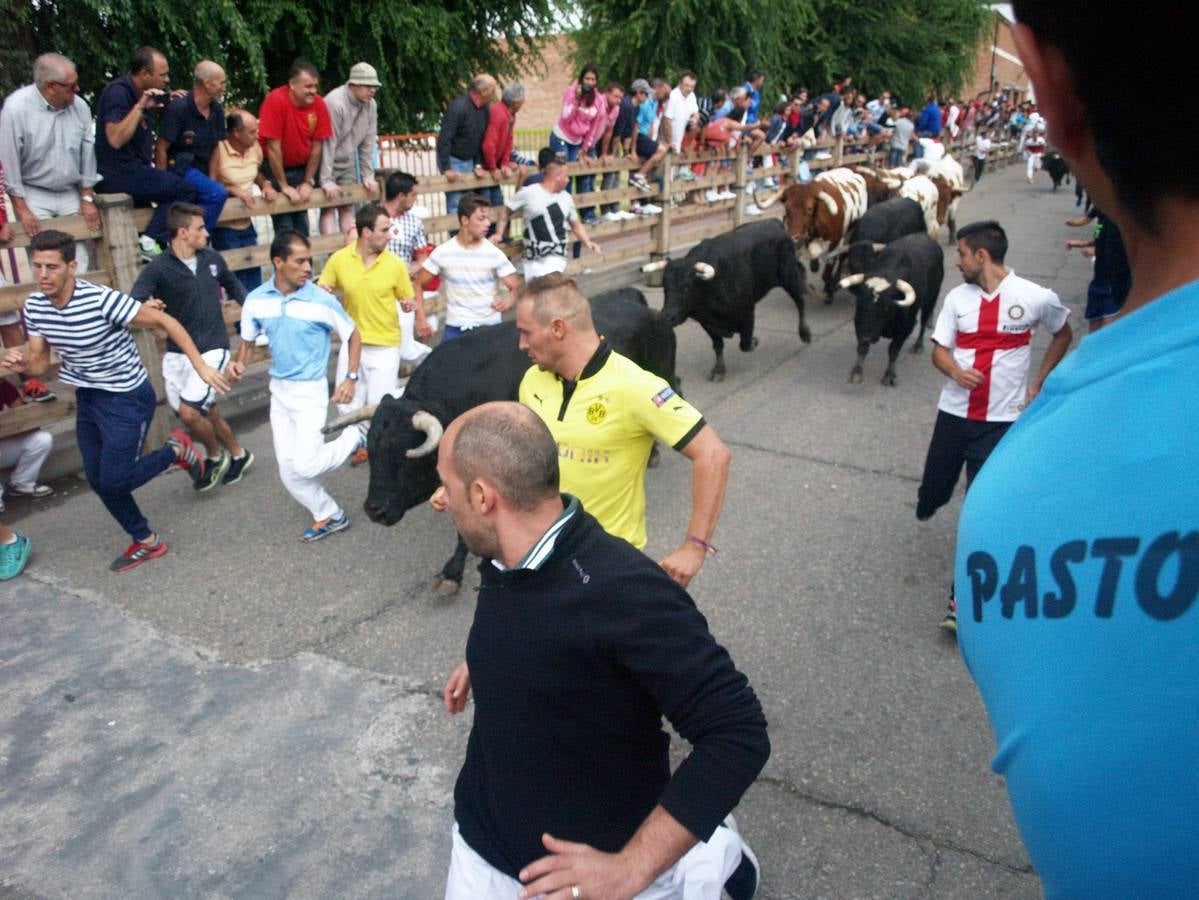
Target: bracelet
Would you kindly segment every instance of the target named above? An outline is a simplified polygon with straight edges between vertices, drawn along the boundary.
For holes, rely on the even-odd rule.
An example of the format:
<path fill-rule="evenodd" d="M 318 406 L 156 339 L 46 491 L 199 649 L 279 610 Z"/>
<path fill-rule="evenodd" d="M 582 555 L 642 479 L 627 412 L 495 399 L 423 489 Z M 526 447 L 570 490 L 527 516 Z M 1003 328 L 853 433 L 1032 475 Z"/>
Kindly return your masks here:
<path fill-rule="evenodd" d="M 714 555 L 718 553 L 718 548 L 706 541 L 696 536 L 689 534 L 686 540 L 700 547 L 709 555 Z"/>

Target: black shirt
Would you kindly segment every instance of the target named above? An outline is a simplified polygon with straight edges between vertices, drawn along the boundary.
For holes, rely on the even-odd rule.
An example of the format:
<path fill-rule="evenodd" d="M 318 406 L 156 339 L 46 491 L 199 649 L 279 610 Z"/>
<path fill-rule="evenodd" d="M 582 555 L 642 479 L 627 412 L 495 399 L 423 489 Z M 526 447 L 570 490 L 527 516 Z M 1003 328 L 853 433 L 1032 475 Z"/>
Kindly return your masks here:
<path fill-rule="evenodd" d="M 609 535 L 581 508 L 562 527 L 552 551 L 539 568 L 500 571 L 486 560 L 466 652 L 475 699 L 474 721 L 463 766 L 455 788 L 455 815 L 463 839 L 491 865 L 515 878 L 521 868 L 546 854 L 540 835 L 545 832 L 614 853 L 622 848 L 658 803 L 700 840 L 707 840 L 757 776 L 770 754 L 766 721 L 752 687 L 711 633 L 690 597 L 656 563 L 626 542 Z M 693 749 L 671 774 L 668 734 L 662 728 L 663 715 Z"/>
<path fill-rule="evenodd" d="M 447 108 L 438 137 L 436 154 L 439 172 L 450 170 L 450 157 L 478 162 L 480 158 L 483 139 L 489 119 L 488 105 L 477 106 L 468 92 L 456 98 Z"/>
<path fill-rule="evenodd" d="M 1114 299 L 1121 307 L 1131 287 L 1131 272 L 1125 248 L 1116 224 L 1100 211 L 1096 210 L 1097 219 L 1095 230 L 1095 263 L 1093 273 L 1094 280 L 1100 283 L 1109 285 L 1114 293 Z"/>
<path fill-rule="evenodd" d="M 136 171 L 141 168 L 152 166 L 153 135 L 148 117 L 143 112 L 139 125 L 131 139 L 121 148 L 113 148 L 107 139 L 106 124 L 121 122 L 137 102 L 139 96 L 131 77 L 126 74 L 112 81 L 103 89 L 98 103 L 95 145 L 98 172 L 102 178 Z"/>
<path fill-rule="evenodd" d="M 146 266 L 139 275 L 130 293 L 139 302 L 155 296 L 166 304 L 165 312 L 179 321 L 202 353 L 215 349 L 229 349 L 228 331 L 222 313 L 220 288 L 224 287 L 226 294 L 241 305 L 247 296 L 244 286 L 231 272 L 220 253 L 205 247 L 196 253 L 196 274 L 169 249 Z M 179 353 L 181 349 L 168 337 L 166 351 Z"/>
<path fill-rule="evenodd" d="M 612 133 L 614 144 L 618 143 L 633 137 L 636 130 L 637 109 L 633 104 L 631 97 L 627 95 L 622 98 L 617 117 L 613 125 Z"/>
<path fill-rule="evenodd" d="M 211 156 L 219 142 L 227 137 L 226 120 L 222 105 L 217 101 L 211 101 L 208 117 L 203 116 L 196 106 L 194 91 L 171 101 L 159 122 L 159 136 L 170 143 L 167 151 L 168 167 L 181 175 L 193 166 L 207 176 Z"/>

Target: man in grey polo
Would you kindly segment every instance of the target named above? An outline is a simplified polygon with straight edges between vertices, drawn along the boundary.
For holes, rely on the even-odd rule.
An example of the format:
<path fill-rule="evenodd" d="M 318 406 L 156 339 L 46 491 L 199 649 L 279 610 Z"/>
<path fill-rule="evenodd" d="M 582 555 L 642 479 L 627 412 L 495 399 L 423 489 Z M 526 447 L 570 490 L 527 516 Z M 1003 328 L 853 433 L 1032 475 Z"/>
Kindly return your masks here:
<path fill-rule="evenodd" d="M 100 221 L 92 189 L 98 180 L 91 112 L 86 102 L 77 95 L 79 83 L 75 65 L 64 56 L 48 52 L 36 58 L 33 68 L 34 83 L 15 90 L 5 101 L 0 116 L 0 162 L 17 217 L 31 237 L 41 231 L 43 218 L 82 214 L 90 230 L 99 231 Z M 86 243 L 76 244 L 76 260 L 80 272 L 90 269 Z"/>
<path fill-rule="evenodd" d="M 381 85 L 375 68 L 366 62 L 359 62 L 352 67 L 347 82 L 328 93 L 324 99 L 332 121 L 333 137 L 325 142 L 320 163 L 318 182 L 330 198 L 336 198 L 344 187 L 362 183 L 371 197 L 378 197 L 379 186 L 375 176 L 374 156 L 378 140 L 378 107 L 374 97 Z M 354 227 L 354 209 L 352 205 L 322 210 L 320 225 L 321 233 L 345 232 Z"/>

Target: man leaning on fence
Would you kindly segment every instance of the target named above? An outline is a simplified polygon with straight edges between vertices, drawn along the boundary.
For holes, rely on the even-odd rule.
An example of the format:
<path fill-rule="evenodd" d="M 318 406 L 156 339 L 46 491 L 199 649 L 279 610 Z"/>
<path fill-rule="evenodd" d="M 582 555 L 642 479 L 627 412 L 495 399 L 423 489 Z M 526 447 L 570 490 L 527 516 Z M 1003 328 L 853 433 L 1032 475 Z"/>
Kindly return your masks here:
<path fill-rule="evenodd" d="M 252 191 L 255 184 L 260 187 L 263 202 L 272 203 L 278 194 L 262 171 L 263 154 L 258 142 L 259 124 L 257 118 L 244 109 L 235 109 L 228 114 L 226 121 L 228 137 L 219 143 L 214 154 L 213 177 L 226 187 L 230 195 L 240 200 L 251 210 L 258 206 L 258 200 Z M 228 220 L 212 232 L 213 248 L 220 250 L 255 247 L 259 241 L 252 219 Z M 234 272 L 248 293 L 262 283 L 261 266 L 252 266 Z"/>
<path fill-rule="evenodd" d="M 337 198 L 343 188 L 361 183 L 372 198 L 379 196 L 379 186 L 375 176 L 375 156 L 378 144 L 378 107 L 374 97 L 381 85 L 375 68 L 366 62 L 358 62 L 351 69 L 347 82 L 331 91 L 324 98 L 331 120 L 333 135 L 323 147 L 318 180 L 329 199 Z M 321 233 L 348 232 L 355 227 L 353 205 L 322 210 L 320 225 Z"/>
<path fill-rule="evenodd" d="M 203 382 L 223 394 L 229 384 L 218 370 L 206 362 L 181 324 L 151 303 L 142 303 L 113 289 L 76 278 L 75 241 L 61 231 L 46 230 L 32 240 L 34 272 L 40 291 L 29 296 L 24 307 L 28 331 L 28 350 L 16 347 L 5 352 L 2 363 L 14 371 L 40 375 L 49 370 L 51 348 L 61 359 L 60 380 L 76 387 L 76 437 L 88 482 L 114 518 L 132 538 L 132 544 L 109 566 L 113 572 L 123 572 L 167 553 L 167 544 L 152 530 L 131 494 L 134 490 L 174 465 L 184 469 L 195 478 L 203 475 L 204 463 L 187 434 L 177 428 L 162 447 L 142 456 L 145 435 L 156 408 L 156 397 L 129 329 L 162 328 L 187 357 Z"/>
<path fill-rule="evenodd" d="M 486 175 L 486 170 L 481 166 L 483 141 L 489 120 L 488 104 L 492 101 L 497 87 L 494 77 L 483 73 L 472 80 L 469 91 L 451 102 L 443 118 L 436 146 L 437 169 L 451 182 L 456 182 L 464 174 Z M 458 203 L 464 192 L 452 191 L 446 193 L 446 213 L 452 215 L 457 212 Z"/>

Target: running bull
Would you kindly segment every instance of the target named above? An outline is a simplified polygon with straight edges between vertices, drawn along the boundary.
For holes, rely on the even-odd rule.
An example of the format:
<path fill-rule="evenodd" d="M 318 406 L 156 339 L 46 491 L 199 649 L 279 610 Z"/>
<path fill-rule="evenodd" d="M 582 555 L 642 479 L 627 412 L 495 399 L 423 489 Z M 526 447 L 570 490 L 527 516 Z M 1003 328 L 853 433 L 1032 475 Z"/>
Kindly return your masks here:
<path fill-rule="evenodd" d="M 738 334 L 742 352 L 753 351 L 759 340 L 754 336 L 755 306 L 773 287 L 781 287 L 790 295 L 798 310 L 800 340 L 809 343 L 812 336 L 805 320 L 803 277 L 795 257 L 795 244 L 777 219 L 745 224 L 727 234 L 703 240 L 681 260 L 657 261 L 642 268 L 647 272 L 665 269 L 663 317 L 671 325 L 677 327 L 689 318 L 695 319 L 711 339 L 717 359 L 708 380 L 722 381 L 726 372 L 723 354 L 724 340 Z"/>
<path fill-rule="evenodd" d="M 366 406 L 329 423 L 323 430 L 327 433 L 370 419 L 368 438 L 370 478 L 364 509 L 371 521 L 388 526 L 398 523 L 407 511 L 429 499 L 439 485 L 436 450 L 445 427 L 460 414 L 487 401 L 517 399 L 519 384 L 531 362 L 520 347 L 514 322 L 476 329 L 435 348 L 412 375 L 401 397 L 386 397 L 376 406 Z M 648 306 L 640 291 L 628 288 L 601 295 L 591 301 L 596 330 L 619 352 L 678 387 L 675 371 L 676 339 L 672 328 Z M 468 550 L 459 535 L 456 549 L 433 582 L 434 590 L 451 594 L 459 590 Z"/>
<path fill-rule="evenodd" d="M 855 322 L 858 355 L 849 377 L 849 382 L 862 382 L 863 363 L 871 345 L 882 337 L 891 338 L 888 350 L 889 361 L 881 383 L 888 386 L 896 386 L 895 365 L 903 344 L 913 331 L 918 313 L 920 317 L 920 332 L 912 348 L 913 353 L 921 352 L 924 333 L 935 308 L 944 274 L 943 253 L 937 242 L 922 232 L 904 236 L 890 243 L 883 249 L 867 272 L 848 276 L 840 282 L 842 288 L 851 289 L 856 299 Z"/>

